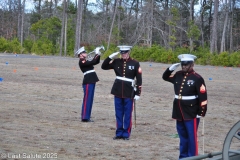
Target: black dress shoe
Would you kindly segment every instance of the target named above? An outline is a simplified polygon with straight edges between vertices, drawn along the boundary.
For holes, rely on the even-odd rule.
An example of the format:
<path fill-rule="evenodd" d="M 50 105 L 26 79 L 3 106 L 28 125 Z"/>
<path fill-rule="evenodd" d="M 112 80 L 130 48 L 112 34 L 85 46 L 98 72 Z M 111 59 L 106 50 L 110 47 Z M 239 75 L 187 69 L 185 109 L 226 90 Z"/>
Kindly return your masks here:
<path fill-rule="evenodd" d="M 240 132 L 238 132 L 239 137 L 240 136 Z"/>
<path fill-rule="evenodd" d="M 118 140 L 122 138 L 122 137 L 115 136 L 114 138 L 113 136 L 113 140 Z"/>
<path fill-rule="evenodd" d="M 83 119 L 82 122 L 95 122 L 93 120 L 89 119 Z"/>
<path fill-rule="evenodd" d="M 129 140 L 129 138 L 125 137 L 123 137 L 123 140 Z"/>

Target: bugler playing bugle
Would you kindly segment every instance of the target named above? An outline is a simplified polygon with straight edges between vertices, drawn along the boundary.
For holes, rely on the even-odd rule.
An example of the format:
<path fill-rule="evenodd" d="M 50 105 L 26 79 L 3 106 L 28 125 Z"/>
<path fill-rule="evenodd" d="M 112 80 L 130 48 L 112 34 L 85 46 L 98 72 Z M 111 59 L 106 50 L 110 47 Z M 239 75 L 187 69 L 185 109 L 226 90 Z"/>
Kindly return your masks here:
<path fill-rule="evenodd" d="M 95 65 L 99 64 L 100 60 L 100 56 L 101 54 L 100 49 L 104 49 L 104 47 L 97 47 L 94 51 L 94 55 L 89 56 L 85 50 L 84 46 L 83 48 L 82 46 L 76 53 L 78 54 L 79 60 L 79 66 L 82 72 L 83 72 L 83 79 L 82 86 L 84 93 L 83 101 L 82 104 L 81 121 L 84 122 L 92 122 L 94 121 L 90 119 L 93 103 L 95 87 L 96 82 L 100 81 L 99 80 L 97 75 L 94 69 L 94 65 Z"/>

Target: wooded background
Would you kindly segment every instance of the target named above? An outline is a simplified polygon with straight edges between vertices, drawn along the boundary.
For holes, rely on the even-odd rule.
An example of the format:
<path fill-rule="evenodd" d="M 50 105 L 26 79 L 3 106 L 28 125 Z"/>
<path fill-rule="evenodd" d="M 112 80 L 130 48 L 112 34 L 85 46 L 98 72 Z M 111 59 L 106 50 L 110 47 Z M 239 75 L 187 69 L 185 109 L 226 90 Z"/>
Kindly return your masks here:
<path fill-rule="evenodd" d="M 164 0 L 97 0 L 95 3 L 87 0 L 77 0 L 73 1 L 67 0 L 1 0 L 0 7 L 0 40 L 3 49 L 3 41 L 10 41 L 14 43 L 20 42 L 20 53 L 43 53 L 64 56 L 69 55 L 73 55 L 80 46 L 99 46 L 104 44 L 107 49 L 112 46 L 123 44 L 145 47 L 151 47 L 154 45 L 158 45 L 167 49 L 174 50 L 178 47 L 182 47 L 189 48 L 190 52 L 198 47 L 209 48 L 209 53 L 219 53 L 226 52 L 231 53 L 236 51 L 240 48 L 239 43 L 239 19 L 239 1 L 235 0 L 225 0 L 221 1 L 217 0 Z M 26 3 L 31 4 L 32 8 L 26 10 Z"/>

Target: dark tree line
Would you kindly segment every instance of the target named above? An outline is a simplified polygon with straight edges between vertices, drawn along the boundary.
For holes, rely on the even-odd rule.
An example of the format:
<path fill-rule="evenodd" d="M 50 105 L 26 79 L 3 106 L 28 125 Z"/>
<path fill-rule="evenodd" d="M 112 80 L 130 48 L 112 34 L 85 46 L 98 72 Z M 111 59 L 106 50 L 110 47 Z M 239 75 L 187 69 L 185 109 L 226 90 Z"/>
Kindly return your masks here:
<path fill-rule="evenodd" d="M 194 48 L 199 47 L 209 48 L 209 53 L 217 53 L 228 52 L 230 53 L 239 49 L 239 36 L 240 32 L 239 21 L 239 2 L 235 0 L 226 1 L 213 0 L 176 0 L 172 1 L 152 0 L 132 0 L 128 1 L 120 0 L 99 0 L 95 3 L 85 0 L 74 0 L 76 1 L 65 0 L 61 1 L 57 0 L 2 0 L 0 7 L 0 37 L 10 40 L 17 38 L 23 48 L 23 52 L 49 53 L 63 55 L 71 55 L 82 45 L 98 46 L 104 44 L 109 48 L 113 45 L 125 44 L 149 47 L 153 45 L 158 45 L 170 50 L 174 50 L 178 47 L 188 47 L 191 53 Z M 26 10 L 26 4 L 32 3 L 34 7 L 30 10 Z"/>

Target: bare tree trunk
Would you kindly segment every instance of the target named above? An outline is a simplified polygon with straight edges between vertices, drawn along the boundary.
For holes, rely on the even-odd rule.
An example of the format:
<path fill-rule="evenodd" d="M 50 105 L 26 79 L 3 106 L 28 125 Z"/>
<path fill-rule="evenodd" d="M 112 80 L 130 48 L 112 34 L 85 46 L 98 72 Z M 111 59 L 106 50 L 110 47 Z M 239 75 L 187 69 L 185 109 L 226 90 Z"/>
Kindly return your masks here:
<path fill-rule="evenodd" d="M 104 23 L 105 21 L 104 27 L 105 25 L 104 30 L 104 35 L 108 35 L 109 30 L 108 32 L 109 27 L 108 29 L 109 24 L 108 23 L 109 10 L 109 2 L 111 1 L 107 1 L 108 3 L 103 3 L 105 4 L 104 7 L 105 10 L 104 15 L 105 15 L 104 18 Z M 108 40 L 106 36 L 106 42 Z"/>
<path fill-rule="evenodd" d="M 49 2 L 48 6 L 49 4 L 49 13 L 50 13 L 49 17 L 52 17 L 53 15 L 53 0 L 47 1 Z"/>
<path fill-rule="evenodd" d="M 42 0 L 39 0 L 39 2 L 37 8 L 37 12 L 39 16 L 39 17 L 38 21 L 39 20 L 42 18 L 40 17 L 41 13 L 41 4 Z"/>
<path fill-rule="evenodd" d="M 75 43 L 74 54 L 80 47 L 80 39 L 81 41 L 80 37 L 81 33 L 81 28 L 82 22 L 81 24 L 82 20 L 82 8 L 83 0 L 78 0 L 78 4 L 77 17 L 76 30 L 75 39 Z"/>
<path fill-rule="evenodd" d="M 120 24 L 121 14 L 118 10 L 118 36 L 117 43 L 119 46 L 120 42 Z M 119 0 L 119 6 L 121 6 L 122 0 Z"/>
<path fill-rule="evenodd" d="M 231 54 L 233 51 L 233 13 L 234 15 L 232 7 L 233 8 L 232 4 L 231 6 L 230 4 L 231 9 L 230 7 L 231 17 L 229 21 L 231 22 L 229 23 L 230 29 L 230 45 L 229 43 L 230 47 L 229 49 Z"/>
<path fill-rule="evenodd" d="M 129 8 L 129 12 L 127 18 L 127 26 L 125 30 L 126 32 L 126 37 L 129 37 L 130 32 L 131 34 L 130 28 L 130 24 L 131 26 L 130 22 L 132 15 L 133 8 L 136 8 L 136 6 L 134 5 L 136 1 L 137 0 L 133 0 L 131 3 L 131 7 Z M 126 42 L 129 43 L 129 41 Z"/>
<path fill-rule="evenodd" d="M 63 5 L 62 20 L 62 26 L 61 31 L 60 46 L 60 56 L 62 56 L 63 41 L 65 24 L 65 19 L 66 5 L 66 0 L 63 1 Z"/>
<path fill-rule="evenodd" d="M 169 31 L 170 28 L 168 24 L 168 27 L 164 22 L 163 27 L 163 34 L 162 32 L 163 38 L 162 37 L 163 41 L 163 42 L 165 45 L 164 44 L 165 48 L 169 49 L 169 41 L 170 43 L 169 39 L 165 38 L 167 35 L 167 34 L 171 35 L 169 33 L 170 29 Z M 166 15 L 163 20 L 166 21 L 167 21 L 167 18 L 165 17 L 169 17 L 170 14 L 169 13 L 170 9 L 169 11 L 169 0 L 166 0 L 164 3 L 164 10 L 166 11 Z M 166 32 L 166 36 L 164 38 L 164 36 Z"/>
<path fill-rule="evenodd" d="M 136 0 L 136 11 L 135 18 L 137 21 L 139 10 L 139 0 Z"/>
<path fill-rule="evenodd" d="M 154 4 L 154 0 L 151 0 L 151 5 L 150 10 L 151 8 L 150 12 L 151 10 L 150 14 L 151 12 L 149 19 L 148 34 L 148 42 L 147 43 L 148 47 L 151 47 L 152 45 L 152 37 L 153 23 L 153 14 Z"/>
<path fill-rule="evenodd" d="M 112 30 L 113 28 L 116 15 L 117 12 L 118 0 L 116 0 L 116 4 L 115 2 L 116 5 L 114 6 L 115 10 L 114 8 L 114 13 L 111 26 L 109 35 L 108 40 L 107 50 L 108 50 L 111 40 Z"/>
<path fill-rule="evenodd" d="M 213 19 L 212 32 L 211 36 L 210 49 L 210 53 L 218 52 L 217 51 L 217 26 L 218 18 L 218 14 L 219 0 L 214 0 L 214 12 Z"/>
<path fill-rule="evenodd" d="M 170 44 L 171 41 L 172 27 L 171 25 L 168 25 L 168 49 L 173 49 Z M 171 4 L 173 3 L 171 0 L 168 8 L 169 13 L 168 20 L 172 20 L 171 10 L 173 5 Z"/>
<path fill-rule="evenodd" d="M 22 47 L 23 45 L 23 38 L 24 24 L 25 10 L 25 0 L 23 0 L 22 10 L 22 14 L 21 27 L 21 34 L 20 38 L 21 36 L 21 41 L 20 42 Z"/>
<path fill-rule="evenodd" d="M 64 22 L 65 20 L 65 24 L 64 31 L 65 29 L 64 38 L 64 56 L 66 56 L 67 50 L 67 29 L 68 15 L 67 10 L 68 12 L 68 6 L 69 0 L 67 0 L 66 5 L 65 11 L 66 9 L 65 16 L 64 15 L 65 19 Z"/>
<path fill-rule="evenodd" d="M 201 38 L 202 36 L 201 41 L 201 46 L 204 47 L 204 42 L 205 44 L 204 38 L 204 34 L 203 30 L 204 26 L 204 15 L 206 3 L 206 0 L 201 0 L 201 5 L 202 3 L 201 10 Z"/>
<path fill-rule="evenodd" d="M 83 0 L 82 5 L 82 13 L 81 28 L 80 27 L 81 31 L 80 29 L 81 34 L 80 39 L 82 40 L 84 39 L 85 43 L 88 39 L 87 38 L 87 33 L 88 33 L 87 29 L 88 31 L 87 24 L 85 22 L 87 21 L 87 17 L 85 16 L 87 11 L 88 0 Z"/>
<path fill-rule="evenodd" d="M 194 0 L 191 0 L 190 3 L 190 21 L 193 22 L 194 20 L 194 16 L 193 18 L 194 14 Z M 189 48 L 190 46 L 190 52 L 194 51 L 193 50 L 193 40 L 191 36 L 189 39 L 189 44 L 190 42 L 189 46 L 190 44 Z"/>
<path fill-rule="evenodd" d="M 229 2 L 226 0 L 225 1 L 225 15 L 226 13 L 225 17 L 223 31 L 222 35 L 221 46 L 220 53 L 226 51 L 226 44 L 225 40 L 226 34 L 226 30 L 228 23 L 229 19 L 228 21 L 229 10 L 229 6 L 231 2 L 231 0 Z"/>
<path fill-rule="evenodd" d="M 54 0 L 54 10 L 53 15 L 56 16 L 57 12 L 57 8 L 58 0 Z"/>
<path fill-rule="evenodd" d="M 213 4 L 213 1 L 210 1 L 210 8 L 208 20 L 209 20 L 208 27 L 209 25 L 208 29 L 209 27 L 208 32 L 207 34 L 210 36 L 208 37 L 210 42 L 211 37 L 211 31 L 212 17 L 212 13 L 213 15 L 212 10 L 213 6 L 212 8 Z"/>
<path fill-rule="evenodd" d="M 22 18 L 21 20 L 22 13 L 22 9 L 21 0 L 18 0 L 18 19 L 17 23 L 18 21 L 17 28 L 17 35 L 19 42 L 21 39 L 21 22 Z"/>

